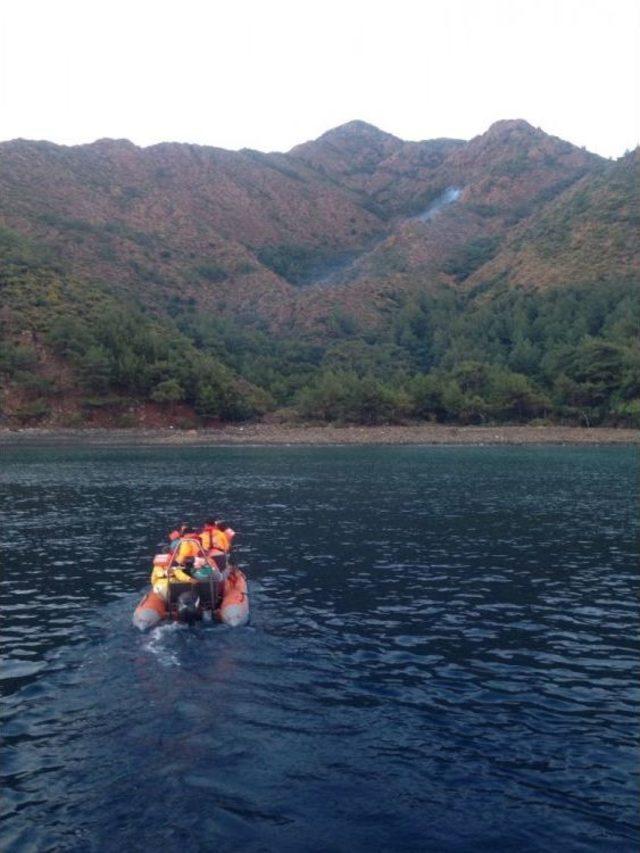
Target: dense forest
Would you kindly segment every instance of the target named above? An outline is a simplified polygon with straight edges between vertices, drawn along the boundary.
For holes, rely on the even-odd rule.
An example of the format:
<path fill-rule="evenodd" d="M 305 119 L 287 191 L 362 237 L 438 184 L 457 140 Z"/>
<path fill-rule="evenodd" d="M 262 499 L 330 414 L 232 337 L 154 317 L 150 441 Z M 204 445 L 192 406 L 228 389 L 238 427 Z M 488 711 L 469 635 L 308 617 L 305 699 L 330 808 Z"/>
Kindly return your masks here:
<path fill-rule="evenodd" d="M 179 403 L 192 408 L 197 422 L 250 419 L 275 411 L 286 418 L 368 424 L 421 420 L 464 423 L 516 423 L 549 421 L 590 426 L 602 424 L 640 425 L 640 353 L 637 340 L 640 308 L 634 281 L 607 282 L 542 291 L 504 290 L 490 297 L 447 289 L 410 298 L 400 295 L 387 323 L 363 328 L 356 317 L 337 312 L 322 340 L 273 335 L 269 329 L 198 311 L 187 303 L 174 305 L 173 317 L 151 317 L 137 305 L 115 300 L 105 288 L 77 283 L 44 249 L 6 229 L 0 234 L 2 313 L 0 367 L 7 388 L 19 391 L 23 402 L 14 415 L 19 423 L 40 423 L 51 414 L 57 397 L 68 390 L 60 379 L 59 364 L 69 369 L 77 404 L 64 423 L 75 425 L 90 422 L 97 409 L 114 412 L 116 424 L 131 425 L 130 408 L 142 402 L 159 405 L 173 420 Z"/>
<path fill-rule="evenodd" d="M 546 293 L 507 291 L 489 302 L 455 295 L 450 291 L 401 301 L 388 325 L 369 330 L 359 328 L 356 318 L 337 316 L 327 342 L 305 344 L 293 339 L 275 339 L 266 331 L 241 329 L 228 322 L 185 314 L 180 325 L 199 351 L 227 361 L 235 373 L 267 392 L 270 407 L 290 408 L 295 416 L 311 419 L 371 424 L 417 418 L 443 422 L 477 423 L 490 422 L 521 423 L 539 419 L 585 424 L 640 424 L 640 354 L 636 337 L 640 322 L 640 307 L 634 282 L 596 284 L 588 288 L 571 287 Z"/>

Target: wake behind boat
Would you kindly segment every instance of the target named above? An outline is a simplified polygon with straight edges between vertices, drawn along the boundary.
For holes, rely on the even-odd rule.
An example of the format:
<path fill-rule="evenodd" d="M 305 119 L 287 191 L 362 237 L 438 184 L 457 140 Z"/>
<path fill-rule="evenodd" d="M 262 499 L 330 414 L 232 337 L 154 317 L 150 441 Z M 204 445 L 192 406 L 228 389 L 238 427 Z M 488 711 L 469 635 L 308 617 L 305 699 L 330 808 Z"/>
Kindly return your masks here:
<path fill-rule="evenodd" d="M 203 534 L 191 534 L 178 536 L 174 548 L 167 553 L 157 554 L 154 558 L 150 581 L 152 587 L 143 597 L 135 609 L 132 620 L 134 625 L 142 631 L 152 628 L 164 621 L 177 621 L 189 624 L 215 619 L 233 627 L 247 624 L 249 617 L 249 602 L 246 576 L 239 568 L 230 564 L 228 553 L 218 548 L 204 548 L 202 539 Z M 214 540 L 210 537 L 206 542 L 211 545 Z"/>

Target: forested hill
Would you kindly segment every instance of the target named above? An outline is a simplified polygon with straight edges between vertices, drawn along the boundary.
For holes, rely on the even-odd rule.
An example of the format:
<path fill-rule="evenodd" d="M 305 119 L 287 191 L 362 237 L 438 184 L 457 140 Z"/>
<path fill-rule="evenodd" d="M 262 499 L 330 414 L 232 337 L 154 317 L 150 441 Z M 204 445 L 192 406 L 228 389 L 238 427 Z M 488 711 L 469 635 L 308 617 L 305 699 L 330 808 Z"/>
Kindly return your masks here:
<path fill-rule="evenodd" d="M 124 140 L 103 140 L 76 148 L 19 140 L 0 144 L 1 419 L 4 424 L 190 425 L 263 416 L 365 422 L 423 419 L 462 422 L 554 420 L 569 423 L 640 424 L 639 282 L 640 265 L 640 155 L 637 150 L 612 163 L 519 121 L 500 121 L 470 142 L 451 139 L 406 142 L 362 122 L 351 122 L 281 155 L 165 143 L 142 149 Z"/>

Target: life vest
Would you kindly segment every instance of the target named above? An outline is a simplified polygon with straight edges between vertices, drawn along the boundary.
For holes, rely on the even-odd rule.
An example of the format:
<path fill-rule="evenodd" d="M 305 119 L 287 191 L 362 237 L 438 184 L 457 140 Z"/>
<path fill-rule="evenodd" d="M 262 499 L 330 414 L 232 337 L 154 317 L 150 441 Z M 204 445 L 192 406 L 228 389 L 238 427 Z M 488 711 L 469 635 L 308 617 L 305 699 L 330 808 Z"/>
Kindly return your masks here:
<path fill-rule="evenodd" d="M 228 536 L 225 531 L 217 530 L 217 547 L 224 551 L 227 554 L 230 550 L 231 546 L 231 542 Z"/>
<path fill-rule="evenodd" d="M 169 585 L 174 582 L 183 583 L 194 583 L 194 579 L 176 566 L 173 570 L 173 574 L 171 579 L 158 575 L 154 577 L 153 573 L 151 579 L 153 591 L 167 601 Z M 201 572 L 200 568 L 198 571 Z"/>
<path fill-rule="evenodd" d="M 157 581 L 161 579 L 166 578 L 166 568 L 158 565 L 154 565 L 152 570 L 151 577 L 151 584 L 154 585 Z"/>
<path fill-rule="evenodd" d="M 152 584 L 153 590 L 157 595 L 160 595 L 166 602 L 168 595 L 168 579 L 159 577 L 155 579 Z"/>
<path fill-rule="evenodd" d="M 212 527 L 206 527 L 199 535 L 205 550 L 217 549 L 227 553 L 230 548 L 230 541 L 228 537 L 224 532 Z"/>
<path fill-rule="evenodd" d="M 171 570 L 171 579 L 167 578 L 167 567 L 154 564 L 151 575 L 150 581 L 154 592 L 166 600 L 168 591 L 168 585 L 173 582 L 188 583 L 194 583 L 193 578 L 187 574 L 176 564 Z"/>
<path fill-rule="evenodd" d="M 192 557 L 194 558 L 198 556 L 200 552 L 200 547 L 197 541 L 191 538 L 181 540 L 176 552 L 176 561 L 183 564 L 185 560 Z"/>
<path fill-rule="evenodd" d="M 201 532 L 200 530 L 199 536 L 200 540 L 205 551 L 211 550 L 214 546 L 213 545 L 213 534 L 216 529 L 209 526 L 205 526 Z"/>
<path fill-rule="evenodd" d="M 151 575 L 150 581 L 155 590 L 156 583 L 162 582 L 166 587 L 167 575 L 167 569 L 164 567 L 154 565 Z M 189 582 L 193 579 L 183 571 L 177 565 L 172 568 L 172 579 L 182 582 Z"/>
<path fill-rule="evenodd" d="M 193 583 L 191 576 L 182 571 L 179 567 L 175 567 L 172 580 L 177 582 L 184 583 Z"/>

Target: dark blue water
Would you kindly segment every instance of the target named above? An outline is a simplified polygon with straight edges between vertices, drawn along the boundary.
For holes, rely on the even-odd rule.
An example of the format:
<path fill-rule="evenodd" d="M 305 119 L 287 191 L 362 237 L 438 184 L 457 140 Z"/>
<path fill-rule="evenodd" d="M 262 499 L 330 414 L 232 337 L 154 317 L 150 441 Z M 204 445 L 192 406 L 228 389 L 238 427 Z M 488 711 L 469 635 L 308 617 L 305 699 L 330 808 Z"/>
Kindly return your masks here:
<path fill-rule="evenodd" d="M 3 850 L 172 851 L 629 851 L 637 849 L 638 752 L 636 485 L 636 453 L 628 448 L 533 448 L 35 449 L 2 452 L 3 566 L 2 586 Z M 251 580 L 252 626 L 165 627 L 141 636 L 129 624 L 157 541 L 175 523 L 212 513 L 225 516 L 239 532 L 239 561 Z"/>

